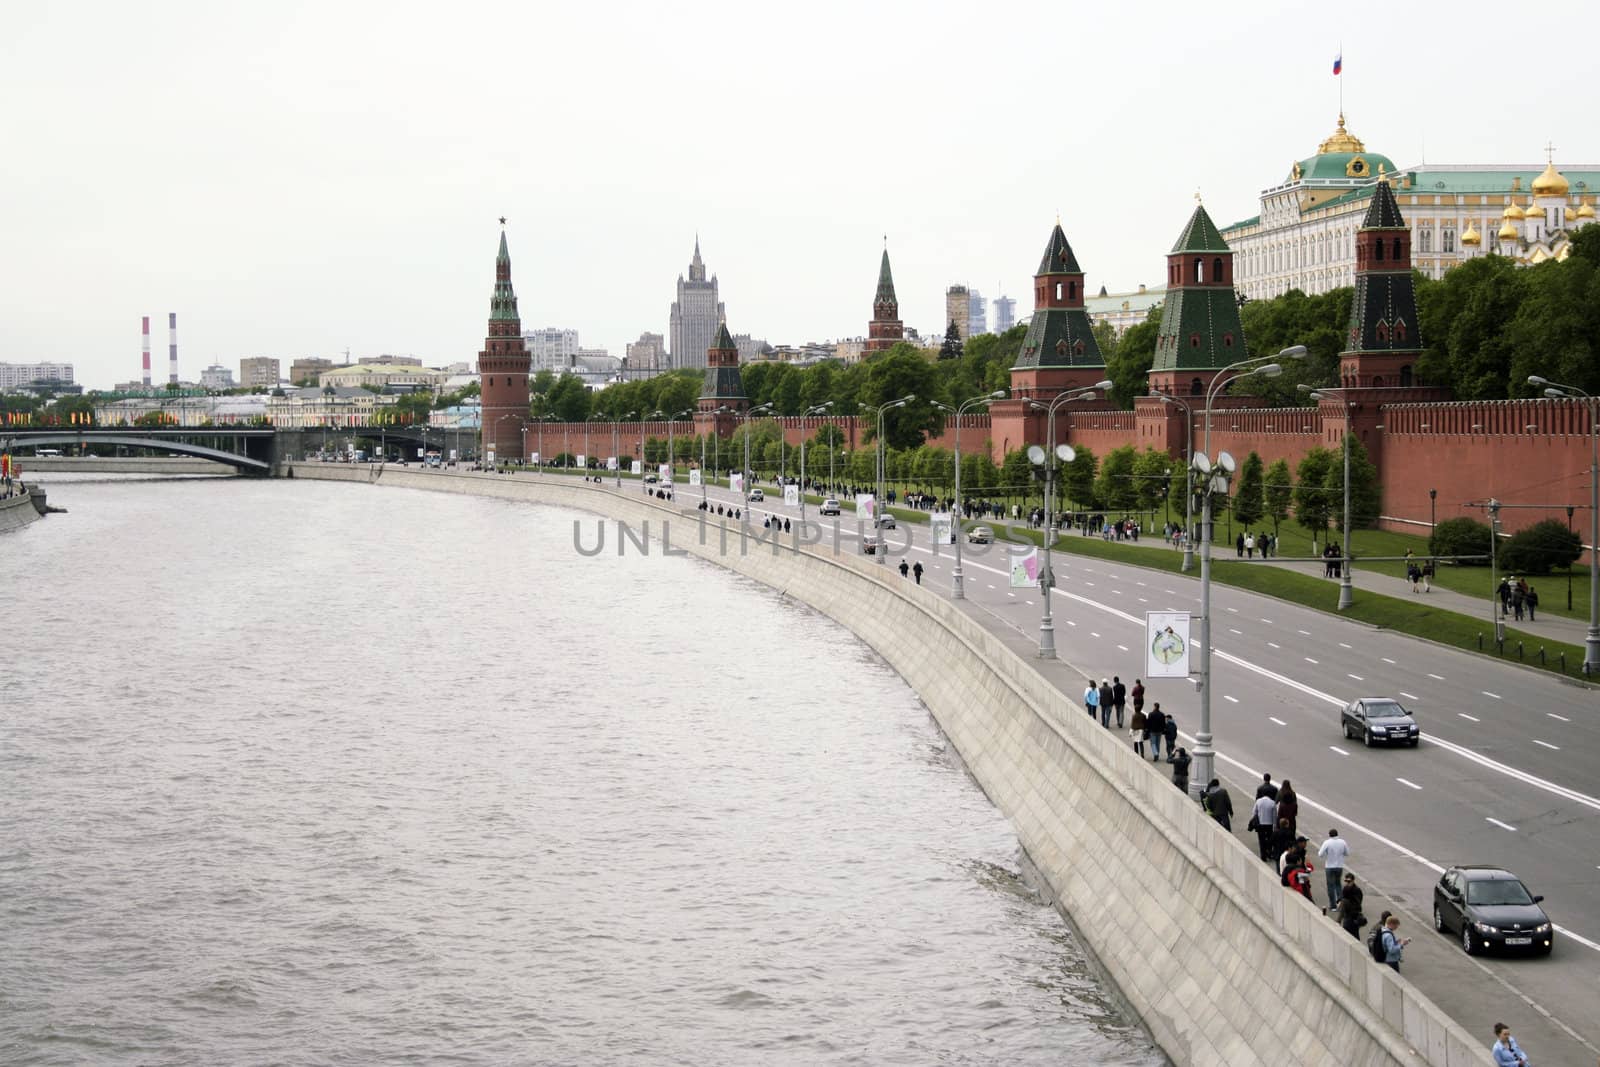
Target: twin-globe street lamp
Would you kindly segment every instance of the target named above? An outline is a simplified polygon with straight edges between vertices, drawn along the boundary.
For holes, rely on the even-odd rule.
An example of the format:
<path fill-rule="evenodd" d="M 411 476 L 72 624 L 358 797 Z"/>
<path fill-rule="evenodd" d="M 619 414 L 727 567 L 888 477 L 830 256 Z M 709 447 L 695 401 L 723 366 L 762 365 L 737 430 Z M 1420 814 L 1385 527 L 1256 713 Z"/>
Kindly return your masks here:
<path fill-rule="evenodd" d="M 1353 603 L 1352 567 L 1350 539 L 1351 535 L 1350 416 L 1352 406 L 1348 399 L 1346 388 L 1334 387 L 1323 387 L 1314 390 L 1303 384 L 1296 389 L 1308 393 L 1311 399 L 1319 401 L 1336 394 L 1343 410 L 1344 426 L 1342 443 L 1343 459 L 1343 502 L 1341 582 L 1337 610 L 1347 610 Z"/>
<path fill-rule="evenodd" d="M 1544 395 L 1553 398 L 1579 398 L 1587 401 L 1591 421 L 1588 430 L 1591 446 L 1591 494 L 1590 599 L 1589 623 L 1585 639 L 1584 671 L 1590 675 L 1600 670 L 1600 557 L 1596 557 L 1600 550 L 1600 438 L 1597 434 L 1597 423 L 1600 419 L 1600 406 L 1596 402 L 1598 398 L 1576 387 L 1552 382 L 1539 375 L 1530 375 L 1527 380 L 1532 385 L 1544 387 Z"/>
<path fill-rule="evenodd" d="M 605 419 L 605 414 L 593 413 L 585 419 L 584 444 L 584 454 L 583 467 L 586 475 L 589 468 L 591 455 L 590 450 L 590 441 L 589 426 L 593 421 Z"/>
<path fill-rule="evenodd" d="M 620 480 L 621 470 L 620 443 L 620 423 L 634 417 L 639 413 L 631 411 L 612 421 L 613 431 L 613 461 L 615 465 L 615 480 L 614 487 L 619 491 L 621 484 Z M 642 437 L 642 420 L 641 422 L 641 439 Z"/>
<path fill-rule="evenodd" d="M 1005 390 L 995 391 L 971 398 L 958 404 L 955 409 L 954 456 L 955 479 L 954 502 L 954 512 L 951 525 L 955 535 L 955 564 L 953 573 L 952 599 L 964 599 L 964 575 L 962 563 L 962 544 L 965 539 L 962 520 L 964 514 L 962 505 L 960 435 L 962 415 L 968 407 L 985 404 L 992 400 L 1005 398 Z"/>
<path fill-rule="evenodd" d="M 675 461 L 674 450 L 676 421 L 684 417 L 693 415 L 693 409 L 685 409 L 670 416 L 669 421 L 669 438 L 667 459 L 668 471 L 668 482 L 675 486 Z"/>
<path fill-rule="evenodd" d="M 1184 543 L 1181 571 L 1187 572 L 1193 568 L 1193 547 L 1194 541 L 1193 518 L 1193 498 L 1194 494 L 1192 456 L 1193 425 L 1192 410 L 1189 405 L 1166 394 L 1157 394 L 1161 402 L 1180 408 L 1184 412 L 1185 426 L 1184 461 L 1186 484 Z"/>
<path fill-rule="evenodd" d="M 1038 657 L 1056 659 L 1051 594 L 1054 584 L 1051 550 L 1054 532 L 1053 506 L 1055 473 L 1058 461 L 1070 464 L 1076 457 L 1075 450 L 1068 444 L 1055 445 L 1055 414 L 1058 409 L 1073 401 L 1097 399 L 1100 390 L 1109 390 L 1114 384 L 1109 380 L 1104 380 L 1086 389 L 1071 390 L 1058 394 L 1049 404 L 1027 400 L 1027 406 L 1046 412 L 1048 450 L 1037 445 L 1030 446 L 1026 453 L 1034 466 L 1044 466 L 1046 473 L 1045 527 L 1043 541 L 1043 559 L 1038 578 L 1043 600 Z"/>
<path fill-rule="evenodd" d="M 874 411 L 876 416 L 876 439 L 875 443 L 876 479 L 873 518 L 876 562 L 881 565 L 887 563 L 883 533 L 885 459 L 884 432 L 884 415 L 887 410 L 903 407 L 915 398 L 914 393 L 869 409 Z"/>
<path fill-rule="evenodd" d="M 802 423 L 802 431 L 800 465 L 800 517 L 802 524 L 806 521 L 806 433 Z M 802 419 L 819 414 L 826 414 L 828 410 L 834 406 L 834 401 L 828 401 L 822 404 L 809 408 L 802 412 Z"/>
<path fill-rule="evenodd" d="M 771 401 L 738 414 L 738 418 L 744 421 L 744 466 L 741 476 L 741 485 L 744 506 L 742 514 L 742 521 L 748 524 L 750 517 L 749 507 L 751 474 L 750 437 L 749 419 L 759 414 L 771 414 L 774 405 Z"/>

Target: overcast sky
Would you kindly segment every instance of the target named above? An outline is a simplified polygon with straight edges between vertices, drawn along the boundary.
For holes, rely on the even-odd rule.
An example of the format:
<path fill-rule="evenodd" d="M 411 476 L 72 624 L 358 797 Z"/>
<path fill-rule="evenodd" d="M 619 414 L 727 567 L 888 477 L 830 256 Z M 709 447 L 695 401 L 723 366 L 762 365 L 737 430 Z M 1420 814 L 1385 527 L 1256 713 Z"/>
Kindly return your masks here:
<path fill-rule="evenodd" d="M 730 328 L 783 344 L 864 335 L 886 233 L 905 322 L 924 331 L 941 326 L 945 286 L 960 282 L 1031 305 L 1029 281 L 1058 212 L 1093 289 L 1157 284 L 1198 189 L 1220 226 L 1256 213 L 1256 197 L 1334 129 L 1341 79 L 1350 131 L 1398 163 L 1534 162 L 1553 139 L 1559 165 L 1600 162 L 1587 62 L 1567 28 L 1579 10 L 1543 15 L 1548 31 L 1529 38 L 1504 4 L 1465 2 L 1308 9 L 1277 4 L 833 2 L 409 3 L 129 3 L 10 4 L 0 45 L 0 294 L 0 361 L 69 360 L 92 388 L 139 376 L 139 316 L 153 317 L 155 379 L 166 380 L 166 312 L 179 313 L 181 374 L 194 381 L 204 364 L 253 356 L 414 354 L 431 364 L 473 359 L 483 344 L 500 215 L 506 215 L 523 326 L 566 326 L 617 355 L 643 330 L 662 332 L 697 230 L 708 267 L 719 276 Z"/>

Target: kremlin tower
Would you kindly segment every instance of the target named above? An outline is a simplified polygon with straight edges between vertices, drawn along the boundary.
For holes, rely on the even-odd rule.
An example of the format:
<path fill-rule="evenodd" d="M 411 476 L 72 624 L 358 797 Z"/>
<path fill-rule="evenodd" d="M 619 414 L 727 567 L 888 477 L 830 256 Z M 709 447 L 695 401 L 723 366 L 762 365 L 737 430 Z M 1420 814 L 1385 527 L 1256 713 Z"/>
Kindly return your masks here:
<path fill-rule="evenodd" d="M 1105 377 L 1105 361 L 1100 351 L 1085 306 L 1084 275 L 1058 221 L 1053 230 L 1035 277 L 1034 294 L 1035 310 L 1011 376 L 1011 396 L 1042 399 L 1053 397 L 1064 390 L 1091 386 Z"/>
<path fill-rule="evenodd" d="M 886 246 L 882 255 L 878 284 L 873 307 L 873 317 L 869 324 L 868 339 L 863 348 L 864 357 L 887 350 L 904 338 L 904 329 L 898 313 L 898 305 Z"/>
<path fill-rule="evenodd" d="M 1413 383 L 1413 369 L 1422 349 L 1414 289 L 1411 256 L 1411 236 L 1388 182 L 1379 180 L 1364 220 L 1356 235 L 1356 265 L 1355 286 L 1346 349 L 1340 353 L 1340 385 L 1346 388 L 1410 387 Z"/>
<path fill-rule="evenodd" d="M 1202 396 L 1221 369 L 1248 358 L 1234 287 L 1233 253 L 1202 206 L 1197 205 L 1188 223 L 1170 251 L 1167 262 L 1167 290 L 1154 357 L 1148 379 L 1150 392 L 1178 396 Z"/>
<path fill-rule="evenodd" d="M 492 297 L 485 349 L 479 354 L 478 365 L 481 387 L 481 440 L 485 457 L 492 449 L 497 461 L 510 457 L 524 458 L 524 429 L 529 418 L 530 402 L 528 379 L 531 360 L 522 336 L 517 301 L 511 281 L 509 251 L 503 228 L 496 263 L 496 279 Z"/>

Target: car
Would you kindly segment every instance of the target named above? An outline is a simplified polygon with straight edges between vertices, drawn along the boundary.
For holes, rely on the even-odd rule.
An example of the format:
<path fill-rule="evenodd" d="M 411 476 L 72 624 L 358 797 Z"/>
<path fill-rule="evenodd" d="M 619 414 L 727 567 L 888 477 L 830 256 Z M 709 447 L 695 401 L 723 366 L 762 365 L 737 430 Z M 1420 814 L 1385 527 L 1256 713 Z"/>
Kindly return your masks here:
<path fill-rule="evenodd" d="M 765 498 L 763 489 L 755 488 L 750 491 L 749 500 L 752 502 L 764 502 Z"/>
<path fill-rule="evenodd" d="M 979 525 L 969 529 L 967 536 L 968 542 L 974 544 L 991 544 L 994 540 L 994 532 L 989 526 Z"/>
<path fill-rule="evenodd" d="M 836 499 L 831 497 L 824 500 L 821 505 L 820 512 L 821 516 L 839 516 L 841 512 L 840 502 Z"/>
<path fill-rule="evenodd" d="M 1341 726 L 1346 739 L 1359 739 L 1369 746 L 1380 744 L 1408 744 L 1415 748 L 1420 742 L 1420 729 L 1412 714 L 1392 697 L 1367 697 L 1352 701 L 1343 708 L 1341 715 Z"/>
<path fill-rule="evenodd" d="M 647 484 L 656 484 L 659 480 L 659 475 L 651 473 L 644 476 L 644 482 Z"/>
<path fill-rule="evenodd" d="M 1462 948 L 1469 956 L 1488 948 L 1525 949 L 1536 954 L 1549 954 L 1553 947 L 1553 924 L 1539 904 L 1545 898 L 1530 893 L 1524 884 L 1510 872 L 1494 866 L 1462 865 L 1448 868 L 1433 888 L 1433 921 L 1435 929 L 1442 934 L 1459 933 Z"/>
<path fill-rule="evenodd" d="M 867 535 L 862 538 L 861 546 L 863 553 L 871 555 L 876 553 L 880 542 L 878 537 L 871 535 Z"/>
<path fill-rule="evenodd" d="M 893 514 L 888 512 L 883 512 L 877 519 L 877 526 L 884 529 L 897 529 L 897 525 L 896 520 Z"/>

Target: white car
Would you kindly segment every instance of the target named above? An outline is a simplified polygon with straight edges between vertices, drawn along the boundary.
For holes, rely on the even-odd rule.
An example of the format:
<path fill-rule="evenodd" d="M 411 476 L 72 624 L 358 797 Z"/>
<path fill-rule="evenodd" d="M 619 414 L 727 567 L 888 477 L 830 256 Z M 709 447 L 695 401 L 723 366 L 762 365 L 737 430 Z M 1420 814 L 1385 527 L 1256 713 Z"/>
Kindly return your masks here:
<path fill-rule="evenodd" d="M 765 498 L 763 490 L 759 488 L 755 488 L 750 491 L 749 498 L 750 502 L 764 502 Z"/>
<path fill-rule="evenodd" d="M 895 517 L 892 513 L 885 511 L 878 517 L 877 524 L 879 528 L 886 529 L 897 529 L 897 525 Z"/>
<path fill-rule="evenodd" d="M 991 544 L 994 540 L 994 534 L 992 528 L 981 524 L 970 529 L 967 535 L 968 542 L 974 544 Z"/>
<path fill-rule="evenodd" d="M 841 513 L 841 508 L 838 500 L 830 497 L 823 501 L 820 508 L 820 515 L 825 516 L 839 516 Z"/>

